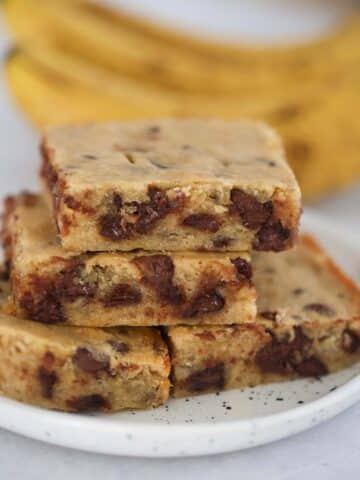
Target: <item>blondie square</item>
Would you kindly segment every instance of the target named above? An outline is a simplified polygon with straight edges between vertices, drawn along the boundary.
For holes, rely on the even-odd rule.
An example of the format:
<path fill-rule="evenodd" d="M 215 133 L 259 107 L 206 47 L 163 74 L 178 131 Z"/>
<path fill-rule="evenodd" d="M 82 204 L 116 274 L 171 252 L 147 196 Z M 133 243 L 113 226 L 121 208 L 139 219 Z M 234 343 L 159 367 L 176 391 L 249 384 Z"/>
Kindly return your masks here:
<path fill-rule="evenodd" d="M 249 255 L 245 253 L 179 252 L 106 252 L 78 254 L 63 250 L 58 241 L 55 227 L 48 209 L 41 197 L 29 193 L 7 199 L 5 207 L 3 238 L 7 262 L 11 271 L 12 292 L 20 316 L 45 323 L 58 323 L 94 327 L 104 327 L 121 325 L 142 326 L 221 323 L 253 322 L 256 314 L 256 292 L 251 280 L 252 272 Z"/>
<path fill-rule="evenodd" d="M 170 364 L 167 347 L 158 330 L 149 328 L 137 328 L 117 327 L 106 329 L 99 329 L 46 325 L 18 318 L 3 312 L 10 309 L 6 299 L 9 292 L 9 283 L 0 279 L 0 390 L 2 394 L 17 400 L 46 408 L 76 412 L 93 411 L 112 412 L 129 408 L 142 409 L 153 407 L 163 404 L 168 398 L 170 384 L 169 380 Z"/>
<path fill-rule="evenodd" d="M 265 125 L 248 121 L 194 120 L 169 120 L 142 121 L 67 127 L 50 130 L 44 135 L 41 148 L 43 162 L 41 172 L 45 194 L 52 208 L 63 248 L 74 252 L 119 250 L 127 251 L 139 248 L 146 250 L 189 251 L 200 250 L 247 251 L 251 249 L 280 251 L 291 247 L 295 242 L 301 210 L 300 190 L 293 174 L 285 159 L 282 143 L 277 135 Z"/>
<path fill-rule="evenodd" d="M 344 368 L 360 359 L 360 293 L 358 288 L 333 262 L 311 237 L 305 235 L 297 249 L 283 253 L 257 253 L 254 259 L 254 278 L 259 297 L 258 302 L 258 315 L 256 323 L 246 325 L 199 327 L 174 326 L 167 330 L 172 360 L 172 371 L 173 393 L 175 397 L 187 396 L 219 390 L 238 388 L 306 376 L 316 377 Z"/>

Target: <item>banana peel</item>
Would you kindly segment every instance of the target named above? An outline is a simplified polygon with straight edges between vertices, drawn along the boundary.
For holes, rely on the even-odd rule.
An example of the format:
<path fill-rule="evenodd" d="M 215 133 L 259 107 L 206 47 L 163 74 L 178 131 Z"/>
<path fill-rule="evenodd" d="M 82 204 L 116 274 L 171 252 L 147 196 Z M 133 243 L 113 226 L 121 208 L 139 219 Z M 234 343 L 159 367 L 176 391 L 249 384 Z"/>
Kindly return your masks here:
<path fill-rule="evenodd" d="M 261 49 L 239 49 L 237 59 L 229 61 L 225 55 L 221 62 L 213 56 L 184 48 L 173 42 L 170 33 L 165 41 L 147 33 L 139 28 L 132 28 L 133 23 L 115 12 L 112 17 L 109 11 L 92 3 L 78 0 L 63 0 L 59 2 L 52 0 L 37 0 L 36 7 L 32 0 L 7 0 L 4 7 L 7 20 L 15 36 L 18 43 L 28 43 L 37 38 L 44 38 L 60 46 L 64 50 L 70 51 L 93 63 L 115 72 L 125 72 L 129 75 L 144 79 L 149 83 L 159 84 L 172 90 L 181 90 L 207 96 L 214 93 L 221 96 L 244 95 L 264 91 L 271 95 L 271 90 L 307 84 L 321 87 L 321 83 L 359 69 L 360 59 L 360 51 L 358 47 L 360 36 L 360 18 L 356 17 L 334 34 L 320 41 L 302 47 Z"/>
<path fill-rule="evenodd" d="M 360 176 L 360 163 L 359 159 L 360 141 L 357 128 L 353 123 L 346 107 L 351 103 L 355 111 L 360 107 L 360 100 L 351 89 L 346 88 L 330 97 L 326 94 L 321 98 L 307 98 L 307 103 L 279 104 L 260 102 L 256 107 L 252 101 L 248 105 L 238 106 L 235 110 L 227 109 L 219 112 L 219 105 L 208 103 L 206 111 L 198 108 L 195 114 L 202 116 L 219 116 L 230 119 L 245 116 L 256 119 L 265 119 L 275 127 L 283 137 L 290 162 L 299 180 L 306 198 L 314 197 L 320 192 L 325 192 L 346 184 Z M 6 63 L 6 72 L 9 85 L 19 105 L 35 122 L 39 127 L 59 125 L 65 123 L 127 119 L 150 118 L 159 113 L 151 107 L 147 109 L 141 107 L 141 102 L 136 105 L 129 100 L 126 104 L 123 98 L 109 93 L 111 89 L 104 91 L 100 85 L 90 85 L 65 75 L 70 70 L 62 68 L 56 71 L 18 50 L 9 57 Z M 181 116 L 194 116 L 194 112 L 182 105 Z M 169 111 L 162 112 L 165 117 L 175 114 L 172 105 Z M 337 123 L 328 120 L 337 117 Z M 346 150 L 346 162 L 343 156 Z"/>
<path fill-rule="evenodd" d="M 121 119 L 135 119 L 143 116 L 143 111 L 137 112 L 133 105 L 124 105 L 122 101 L 117 102 L 112 98 L 77 85 L 63 77 L 41 68 L 16 49 L 7 58 L 5 64 L 5 73 L 10 90 L 20 108 L 37 127 L 41 129 L 48 126 L 57 126 L 72 123 L 82 123 L 90 121 L 103 121 Z M 150 116 L 153 116 L 153 111 Z"/>

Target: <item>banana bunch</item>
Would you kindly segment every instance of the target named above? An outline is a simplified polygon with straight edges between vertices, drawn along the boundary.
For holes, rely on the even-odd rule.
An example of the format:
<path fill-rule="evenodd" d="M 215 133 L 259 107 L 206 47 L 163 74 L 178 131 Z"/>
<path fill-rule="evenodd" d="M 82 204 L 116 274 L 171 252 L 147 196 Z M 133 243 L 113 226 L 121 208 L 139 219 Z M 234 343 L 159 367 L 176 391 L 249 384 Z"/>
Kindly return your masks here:
<path fill-rule="evenodd" d="M 360 111 L 360 16 L 352 17 L 334 34 L 318 41 L 295 47 L 259 48 L 242 48 L 200 40 L 171 32 L 154 25 L 127 16 L 87 0 L 4 0 L 4 12 L 16 44 L 6 59 L 5 68 L 10 88 L 21 107 L 39 127 L 77 122 L 145 118 L 164 116 L 218 116 L 231 119 L 244 116 L 267 121 L 283 136 L 289 159 L 301 184 L 305 197 L 314 197 L 344 185 L 360 176 L 360 123 L 354 113 Z"/>

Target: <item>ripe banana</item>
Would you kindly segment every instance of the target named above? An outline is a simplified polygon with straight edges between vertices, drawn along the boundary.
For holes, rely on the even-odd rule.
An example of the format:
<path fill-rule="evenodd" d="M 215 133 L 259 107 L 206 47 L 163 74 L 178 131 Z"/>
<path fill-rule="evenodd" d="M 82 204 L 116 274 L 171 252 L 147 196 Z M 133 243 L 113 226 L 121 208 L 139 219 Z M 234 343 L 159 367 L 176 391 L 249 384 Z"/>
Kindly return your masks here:
<path fill-rule="evenodd" d="M 225 96 L 258 94 L 262 91 L 270 95 L 274 89 L 293 88 L 308 84 L 317 89 L 330 78 L 344 76 L 355 70 L 359 70 L 360 52 L 358 46 L 360 39 L 360 18 L 356 18 L 332 36 L 306 46 L 288 48 L 256 49 L 238 49 L 238 54 L 230 59 L 225 54 L 221 59 L 215 58 L 206 51 L 201 52 L 196 49 L 183 48 L 179 43 L 174 42 L 170 32 L 165 42 L 153 33 L 149 35 L 146 29 L 141 29 L 138 23 L 120 15 L 99 7 L 90 2 L 78 0 L 37 0 L 36 5 L 30 0 L 7 0 L 5 4 L 5 13 L 15 35 L 18 43 L 29 43 L 35 38 L 45 38 L 91 62 L 115 72 L 124 72 L 128 75 L 147 80 L 148 83 L 159 84 L 172 90 L 180 90 L 207 96 L 214 93 Z"/>
<path fill-rule="evenodd" d="M 18 104 L 28 117 L 40 128 L 47 126 L 56 126 L 69 123 L 81 123 L 93 120 L 104 121 L 111 119 L 139 118 L 139 113 L 133 108 L 116 101 L 111 97 L 80 87 L 64 78 L 42 68 L 33 62 L 20 52 L 15 50 L 7 59 L 5 63 L 5 71 L 10 89 Z"/>

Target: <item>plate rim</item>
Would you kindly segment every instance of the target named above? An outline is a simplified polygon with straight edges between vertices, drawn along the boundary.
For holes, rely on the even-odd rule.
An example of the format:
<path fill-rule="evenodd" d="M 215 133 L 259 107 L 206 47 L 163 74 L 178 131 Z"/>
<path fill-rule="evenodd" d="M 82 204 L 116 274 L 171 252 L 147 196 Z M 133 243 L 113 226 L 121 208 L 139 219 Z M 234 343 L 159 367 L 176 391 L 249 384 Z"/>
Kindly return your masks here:
<path fill-rule="evenodd" d="M 224 453 L 251 448 L 289 437 L 325 422 L 353 405 L 360 400 L 360 373 L 335 390 L 304 405 L 292 407 L 285 411 L 242 420 L 220 421 L 213 424 L 200 423 L 196 424 L 174 424 L 170 426 L 165 424 L 151 425 L 140 422 L 126 422 L 121 425 L 117 422 L 104 421 L 104 417 L 79 416 L 75 414 L 45 410 L 39 407 L 24 404 L 4 397 L 0 398 L 0 426 L 5 429 L 24 436 L 57 446 L 95 453 L 110 455 L 149 458 L 162 458 L 191 457 Z M 230 433 L 233 439 L 237 436 L 246 435 L 247 439 L 252 429 L 264 430 L 262 438 L 250 442 L 238 437 L 231 445 L 221 446 L 211 446 L 207 440 L 213 436 L 225 441 Z M 195 437 L 202 443 L 190 451 L 173 447 L 174 442 L 192 443 Z M 166 451 L 151 447 L 154 434 L 166 443 Z M 100 443 L 95 444 L 86 440 L 88 434 L 95 432 Z M 38 428 L 34 430 L 27 422 L 21 423 L 22 418 L 27 419 L 29 414 L 32 418 L 31 425 L 37 424 Z M 133 443 L 128 441 L 132 437 L 138 441 L 141 433 L 141 446 L 133 447 Z M 53 426 L 57 431 L 62 430 L 60 437 L 48 435 Z M 7 419 L 18 417 L 17 425 Z M 303 423 L 312 416 L 311 423 Z M 79 441 L 79 433 L 82 438 L 81 445 Z M 72 433 L 64 435 L 65 430 Z M 290 423 L 292 429 L 287 429 Z M 318 416 L 323 411 L 324 415 Z"/>

